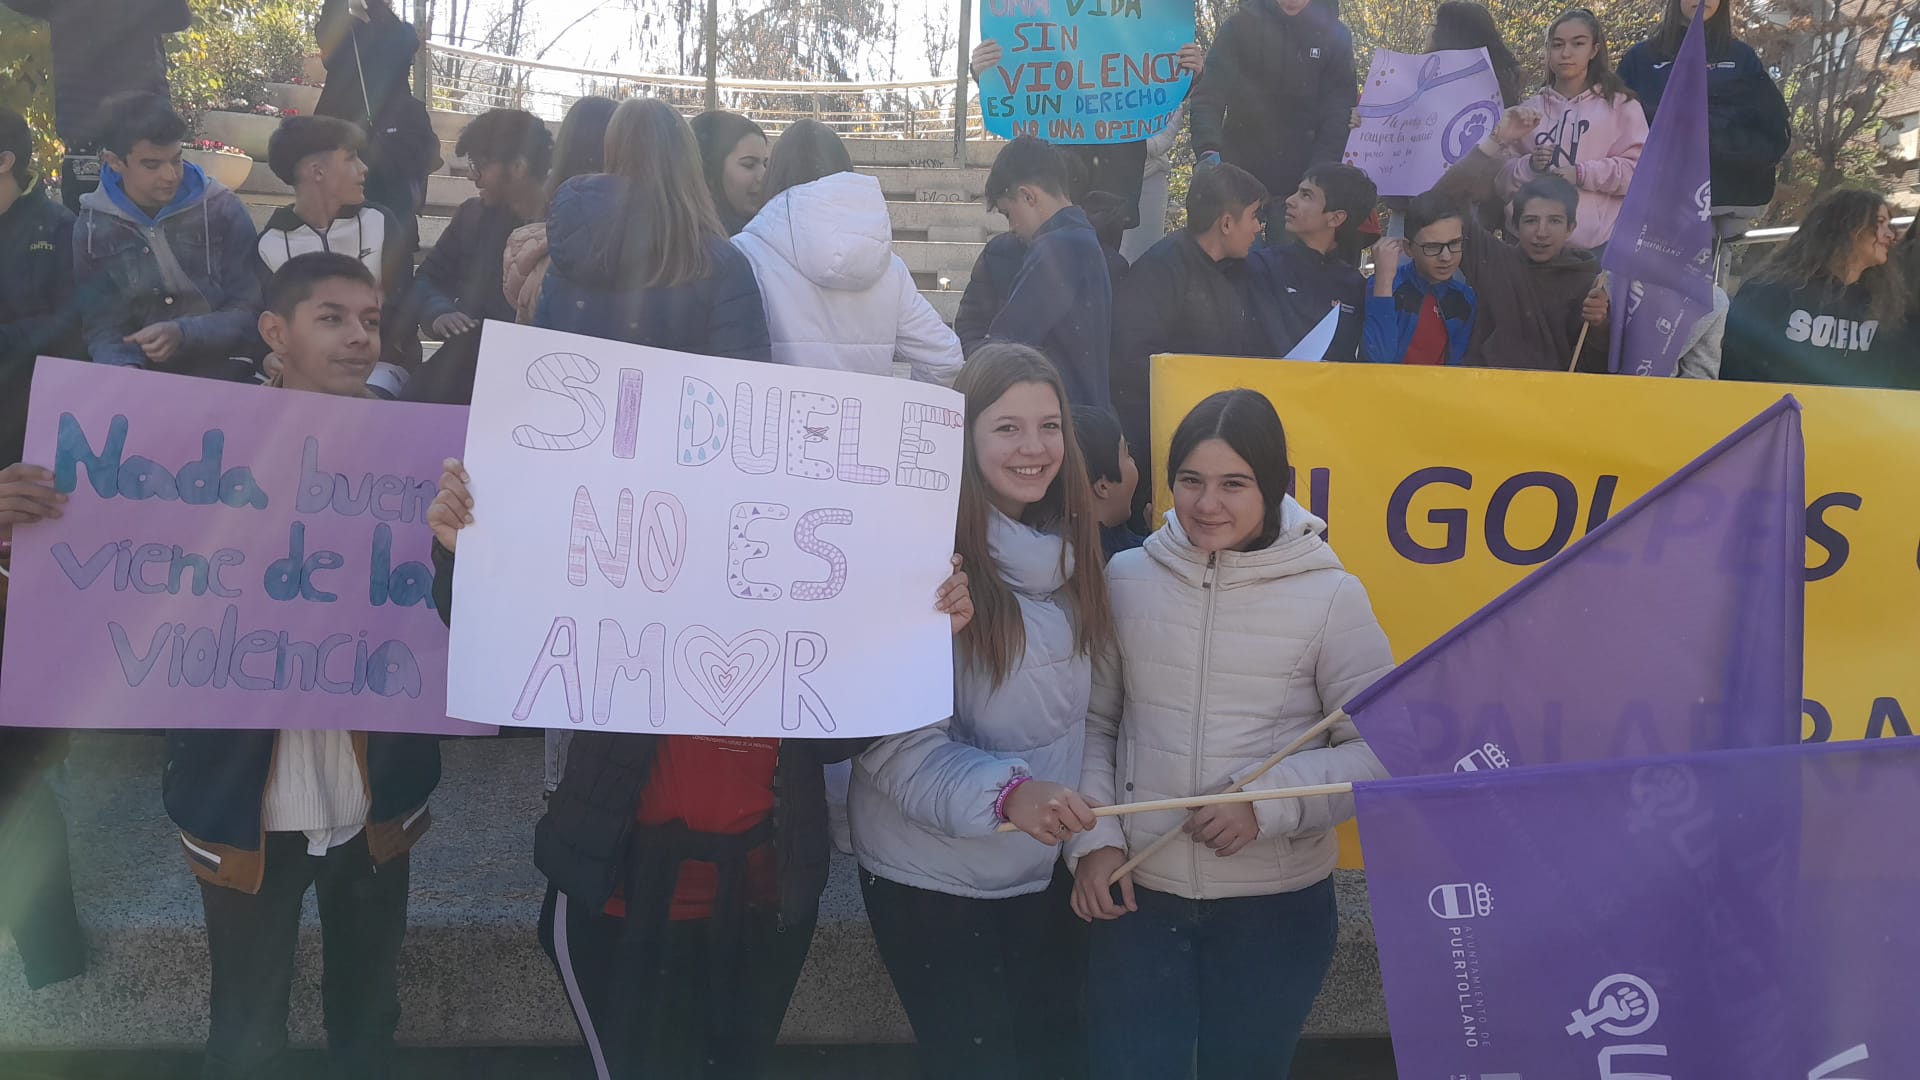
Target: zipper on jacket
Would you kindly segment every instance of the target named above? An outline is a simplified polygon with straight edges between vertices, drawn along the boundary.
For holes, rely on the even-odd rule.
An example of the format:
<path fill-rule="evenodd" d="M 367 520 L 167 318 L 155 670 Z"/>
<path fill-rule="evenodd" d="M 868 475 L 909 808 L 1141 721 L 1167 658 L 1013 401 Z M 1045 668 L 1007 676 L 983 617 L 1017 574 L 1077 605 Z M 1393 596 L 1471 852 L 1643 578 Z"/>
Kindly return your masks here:
<path fill-rule="evenodd" d="M 1201 790 L 1203 731 L 1207 696 L 1209 655 L 1214 612 L 1215 591 L 1214 587 L 1219 553 L 1211 551 L 1203 578 L 1203 612 L 1199 653 L 1196 674 L 1198 685 L 1193 723 L 1192 743 L 1189 757 L 1191 766 L 1190 792 L 1205 795 Z M 1202 893 L 1199 850 L 1201 846 L 1196 840 L 1188 839 L 1191 880 L 1195 894 Z"/>

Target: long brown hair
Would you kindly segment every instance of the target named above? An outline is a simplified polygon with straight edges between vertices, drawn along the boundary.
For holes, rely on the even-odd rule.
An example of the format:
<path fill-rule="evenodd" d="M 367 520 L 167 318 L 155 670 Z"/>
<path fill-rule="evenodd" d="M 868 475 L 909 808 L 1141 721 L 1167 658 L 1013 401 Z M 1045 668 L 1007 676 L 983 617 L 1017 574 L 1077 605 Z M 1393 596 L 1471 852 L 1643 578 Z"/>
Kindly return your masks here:
<path fill-rule="evenodd" d="M 623 274 L 637 276 L 645 287 L 673 286 L 707 277 L 713 270 L 712 245 L 727 238 L 702 175 L 699 147 L 685 120 L 669 104 L 653 98 L 631 98 L 618 105 L 606 130 L 605 169 L 625 181 L 613 220 L 602 236 L 599 260 Z"/>
<path fill-rule="evenodd" d="M 1026 345 L 1003 343 L 981 347 L 966 363 L 954 387 L 965 395 L 964 451 L 955 549 L 962 558 L 976 614 L 959 637 L 966 659 L 987 673 L 997 688 L 1015 669 L 1026 652 L 1025 629 L 1018 602 L 1000 572 L 989 548 L 988 530 L 992 509 L 989 486 L 977 463 L 974 426 L 980 416 L 1018 383 L 1041 383 L 1051 387 L 1060 404 L 1063 446 L 1061 465 L 1045 496 L 1022 513 L 1023 524 L 1060 533 L 1073 557 L 1073 570 L 1065 585 L 1074 622 L 1076 651 L 1091 655 L 1112 640 L 1113 624 L 1093 498 L 1061 376 L 1043 354 Z"/>
<path fill-rule="evenodd" d="M 1637 101 L 1637 97 L 1613 69 L 1610 58 L 1609 45 L 1605 29 L 1597 15 L 1585 8 L 1570 8 L 1557 17 L 1547 30 L 1543 47 L 1543 55 L 1550 46 L 1553 35 L 1564 24 L 1574 21 L 1585 22 L 1592 36 L 1595 51 L 1587 70 L 1589 89 L 1597 90 L 1604 101 L 1612 105 L 1621 97 L 1630 102 Z M 1549 62 L 1543 84 L 1547 88 L 1555 88 L 1555 78 Z"/>
<path fill-rule="evenodd" d="M 1798 229 L 1759 267 L 1749 280 L 1783 285 L 1791 289 L 1801 289 L 1825 280 L 1839 288 L 1841 270 L 1862 232 L 1877 228 L 1880 211 L 1894 212 L 1886 199 L 1877 192 L 1846 187 L 1829 193 L 1807 211 Z M 1895 248 L 1886 264 L 1866 269 L 1857 280 L 1869 293 L 1872 316 L 1891 328 L 1905 317 L 1908 302 L 1902 264 L 1906 259 L 1900 245 Z"/>

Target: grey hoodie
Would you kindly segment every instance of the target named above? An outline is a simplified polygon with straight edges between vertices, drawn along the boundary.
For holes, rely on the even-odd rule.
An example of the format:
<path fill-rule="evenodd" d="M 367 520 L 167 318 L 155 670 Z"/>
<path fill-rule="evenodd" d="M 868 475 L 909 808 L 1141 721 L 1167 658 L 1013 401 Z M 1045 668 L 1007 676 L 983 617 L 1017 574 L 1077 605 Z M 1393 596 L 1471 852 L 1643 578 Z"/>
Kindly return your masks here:
<path fill-rule="evenodd" d="M 147 363 L 141 349 L 123 338 L 156 322 L 177 322 L 183 335 L 179 353 L 159 370 L 226 378 L 250 374 L 252 364 L 231 359 L 255 357 L 265 352 L 256 328 L 263 301 L 255 231 L 245 207 L 234 194 L 190 163 L 174 200 L 153 219 L 132 209 L 110 169 L 103 171 L 101 188 L 84 196 L 74 228 L 74 271 L 79 290 L 86 343 L 93 362 L 138 367 Z"/>

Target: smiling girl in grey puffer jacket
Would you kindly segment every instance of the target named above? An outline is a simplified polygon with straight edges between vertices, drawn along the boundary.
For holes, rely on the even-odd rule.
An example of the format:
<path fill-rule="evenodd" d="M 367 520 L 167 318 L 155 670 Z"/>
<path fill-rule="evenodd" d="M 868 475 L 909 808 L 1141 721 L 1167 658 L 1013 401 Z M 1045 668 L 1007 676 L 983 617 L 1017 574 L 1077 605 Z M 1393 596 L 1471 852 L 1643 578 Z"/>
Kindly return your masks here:
<path fill-rule="evenodd" d="M 1110 619 L 1092 499 L 1059 376 L 1043 356 L 1027 346 L 995 345 L 980 349 L 962 371 L 958 387 L 966 396 L 965 445 L 956 546 L 968 575 L 976 616 L 958 638 L 953 718 L 928 728 L 884 738 L 855 760 L 849 800 L 852 836 L 875 940 L 915 1031 L 923 1079 L 1050 1077 L 1082 1073 L 1078 1001 L 1082 972 L 1067 904 L 1070 881 L 1055 869 L 1062 840 L 1093 825 L 1092 809 L 1071 787 L 1079 781 L 1093 657 L 1110 640 Z M 993 835 L 1001 821 L 1013 821 L 1025 834 Z"/>

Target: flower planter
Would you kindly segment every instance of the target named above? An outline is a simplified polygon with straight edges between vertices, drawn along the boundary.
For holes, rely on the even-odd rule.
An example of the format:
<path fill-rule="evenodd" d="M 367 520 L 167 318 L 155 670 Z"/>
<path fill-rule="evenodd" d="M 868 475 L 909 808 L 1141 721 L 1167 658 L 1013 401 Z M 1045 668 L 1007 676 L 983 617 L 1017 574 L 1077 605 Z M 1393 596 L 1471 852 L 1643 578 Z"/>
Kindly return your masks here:
<path fill-rule="evenodd" d="M 281 83 L 270 84 L 266 87 L 268 103 L 283 110 L 292 109 L 302 115 L 311 115 L 315 112 L 321 93 L 321 87 L 316 85 L 305 85 Z"/>
<path fill-rule="evenodd" d="M 201 116 L 198 126 L 199 137 L 221 142 L 240 150 L 257 160 L 266 160 L 269 140 L 279 124 L 279 118 L 248 113 L 224 112 L 206 112 Z"/>
<path fill-rule="evenodd" d="M 254 162 L 251 158 L 217 152 L 186 148 L 183 152 L 185 159 L 197 165 L 210 177 L 231 190 L 238 191 L 249 178 Z"/>
<path fill-rule="evenodd" d="M 306 82 L 317 85 L 324 84 L 327 74 L 322 58 L 319 53 L 307 55 L 303 60 L 301 76 Z"/>

